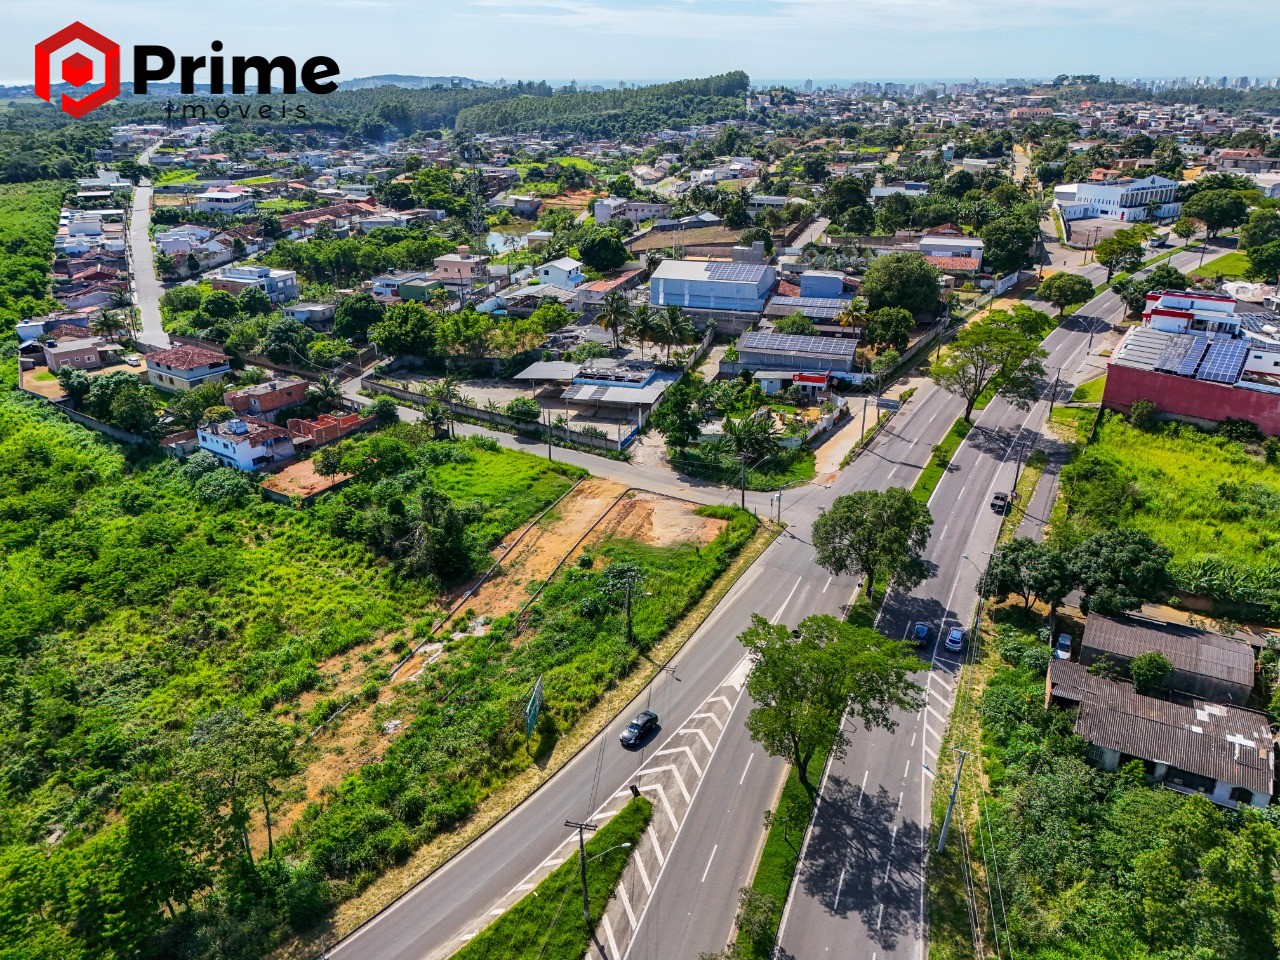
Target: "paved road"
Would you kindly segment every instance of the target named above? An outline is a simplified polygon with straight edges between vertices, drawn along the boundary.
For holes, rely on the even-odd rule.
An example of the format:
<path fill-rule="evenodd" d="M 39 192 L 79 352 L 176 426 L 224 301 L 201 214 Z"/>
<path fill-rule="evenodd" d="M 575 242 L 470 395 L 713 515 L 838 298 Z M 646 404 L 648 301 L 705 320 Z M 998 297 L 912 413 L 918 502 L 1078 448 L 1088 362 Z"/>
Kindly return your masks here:
<path fill-rule="evenodd" d="M 925 556 L 934 576 L 912 592 L 892 591 L 883 605 L 878 628 L 889 636 L 905 637 L 913 624 L 922 621 L 931 626 L 931 645 L 922 654 L 931 665 L 917 680 L 925 689 L 925 707 L 916 714 L 899 715 L 897 732 L 862 735 L 844 760 L 829 765 L 780 932 L 782 955 L 795 960 L 829 960 L 838 944 L 840 956 L 862 958 L 920 958 L 927 946 L 923 881 L 933 770 L 953 699 L 958 658 L 941 647 L 941 639 L 953 625 L 968 630 L 976 606 L 978 582 L 999 530 L 999 518 L 988 508 L 992 492 L 1012 489 L 1016 457 L 1045 442 L 1042 432 L 1048 413 L 1049 382 L 1038 402 L 1024 412 L 997 398 L 982 411 L 930 500 L 936 527 Z M 1102 334 L 1123 318 L 1126 307 L 1108 290 L 1065 321 L 1045 339 L 1046 369 L 1057 372 L 1061 382 L 1056 398 L 1099 373 Z M 959 401 L 947 397 L 946 424 L 961 412 Z M 1192 254 L 1177 254 L 1173 265 L 1185 269 L 1194 259 Z"/>
<path fill-rule="evenodd" d="M 625 876 L 596 955 L 614 958 L 688 958 L 723 947 L 733 925 L 736 889 L 744 883 L 762 839 L 762 813 L 772 806 L 786 767 L 752 745 L 741 723 L 750 705 L 733 681 L 741 676 L 743 651 L 734 639 L 756 613 L 790 625 L 813 613 L 841 614 L 853 594 L 853 580 L 828 576 L 814 565 L 810 534 L 813 519 L 834 497 L 854 490 L 909 486 L 962 408 L 958 400 L 927 384 L 900 412 L 869 450 L 827 487 L 811 485 L 788 497 L 783 512 L 789 527 L 727 595 L 677 658 L 586 750 L 478 842 L 330 952 L 334 960 L 436 958 L 449 954 L 561 857 L 569 837 L 561 822 L 611 810 L 631 783 L 663 788 L 672 804 L 661 835 L 647 838 Z M 928 829 L 927 802 L 933 759 L 949 710 L 956 660 L 929 648 L 930 670 L 920 678 L 930 695 L 922 714 L 902 717 L 897 731 L 856 732 L 849 755 L 827 773 L 817 826 L 808 837 L 804 864 L 783 930 L 783 945 L 798 958 L 829 957 L 832 945 L 848 956 L 918 956 L 923 949 L 921 843 Z M 987 407 L 933 497 L 937 531 L 928 551 L 936 575 L 912 595 L 890 597 L 880 627 L 899 636 L 918 618 L 940 627 L 969 620 L 980 569 L 999 522 L 987 506 L 992 489 L 1012 484 L 1011 444 L 1038 431 L 1048 405 L 1043 401 L 1024 413 L 998 400 Z M 1119 301 L 1108 292 L 1048 337 L 1049 366 L 1061 365 L 1065 379 L 1088 363 L 1089 318 L 1116 312 Z M 687 487 L 660 470 L 642 477 L 634 467 L 558 448 L 555 457 L 589 466 L 599 474 L 708 502 L 728 502 L 735 495 L 716 488 Z M 658 711 L 665 729 L 637 755 L 622 751 L 614 738 L 625 719 L 643 707 Z M 546 449 L 518 438 L 497 435 L 506 446 Z M 722 695 L 726 701 L 709 722 L 707 704 Z M 747 505 L 767 510 L 767 496 L 749 495 Z"/>
<path fill-rule="evenodd" d="M 142 341 L 165 348 L 170 344 L 168 334 L 163 330 L 159 305 L 159 300 L 164 291 L 156 276 L 154 252 L 150 238 L 152 185 L 145 179 L 134 190 L 130 219 L 128 243 L 135 305 L 139 308 L 142 327 Z M 138 163 L 148 164 L 152 147 L 138 157 Z"/>

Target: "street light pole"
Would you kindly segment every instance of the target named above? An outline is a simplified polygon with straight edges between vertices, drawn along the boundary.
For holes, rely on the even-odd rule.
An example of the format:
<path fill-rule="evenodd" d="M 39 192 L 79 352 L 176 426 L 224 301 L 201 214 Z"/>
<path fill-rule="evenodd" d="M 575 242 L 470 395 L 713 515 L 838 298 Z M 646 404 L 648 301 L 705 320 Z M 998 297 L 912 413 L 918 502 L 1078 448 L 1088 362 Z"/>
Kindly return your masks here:
<path fill-rule="evenodd" d="M 586 831 L 593 831 L 597 829 L 595 825 L 590 823 L 583 823 L 566 820 L 565 826 L 578 830 L 580 861 L 580 874 L 583 903 L 584 920 L 589 929 L 591 924 L 590 906 L 587 883 L 587 859 L 585 855 L 585 842 L 584 835 Z"/>

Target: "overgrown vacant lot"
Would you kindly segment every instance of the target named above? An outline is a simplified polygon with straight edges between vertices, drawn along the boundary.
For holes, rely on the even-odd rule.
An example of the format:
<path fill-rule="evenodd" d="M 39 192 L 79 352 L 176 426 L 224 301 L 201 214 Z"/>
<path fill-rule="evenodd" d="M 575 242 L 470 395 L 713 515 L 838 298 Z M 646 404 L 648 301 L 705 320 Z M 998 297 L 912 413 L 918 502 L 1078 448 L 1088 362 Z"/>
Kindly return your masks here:
<path fill-rule="evenodd" d="M 1207 434 L 1187 425 L 1172 423 L 1141 431 L 1114 415 L 1105 417 L 1096 439 L 1064 473 L 1064 490 L 1073 515 L 1087 527 L 1118 525 L 1138 527 L 1169 547 L 1173 554 L 1172 572 L 1180 589 L 1224 600 L 1280 607 L 1280 466 L 1267 463 L 1262 455 L 1221 435 Z"/>
<path fill-rule="evenodd" d="M 183 930 L 184 956 L 257 956 L 281 919 L 302 922 L 322 911 L 335 892 L 301 864 L 310 857 L 301 838 L 292 841 L 293 859 L 268 863 L 247 837 L 310 755 L 292 746 L 324 709 L 300 712 L 302 697 L 320 681 L 318 662 L 357 645 L 406 644 L 406 634 L 426 629 L 436 616 L 442 581 L 467 576 L 498 539 L 569 488 L 577 471 L 477 442 L 439 443 L 404 424 L 349 447 L 348 454 L 365 460 L 363 476 L 310 512 L 262 502 L 247 478 L 196 460 L 185 466 L 158 459 L 137 462 L 44 406 L 6 392 L 0 398 L 0 781 L 5 813 L 0 820 L 0 885 L 16 900 L 0 895 L 0 946 L 29 948 L 22 956 L 107 957 L 148 953 L 159 940 Z M 204 930 L 232 926 L 236 945 L 206 943 Z M 145 864 L 127 853 L 131 842 L 156 852 Z M 270 758 L 256 753 L 264 732 L 276 751 Z M 173 833 L 142 837 L 143 823 Z M 7 363 L 4 387 L 12 390 L 13 362 Z M 250 787 L 253 764 L 264 777 Z"/>

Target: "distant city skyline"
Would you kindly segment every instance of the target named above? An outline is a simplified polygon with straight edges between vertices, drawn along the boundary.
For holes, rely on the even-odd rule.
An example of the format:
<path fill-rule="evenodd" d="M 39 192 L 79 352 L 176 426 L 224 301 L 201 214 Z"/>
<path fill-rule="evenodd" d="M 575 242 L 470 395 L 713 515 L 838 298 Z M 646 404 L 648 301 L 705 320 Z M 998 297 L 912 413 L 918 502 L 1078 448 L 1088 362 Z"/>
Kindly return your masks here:
<path fill-rule="evenodd" d="M 334 57 L 344 80 L 379 74 L 460 75 L 482 80 L 576 78 L 580 84 L 644 83 L 655 77 L 686 78 L 743 69 L 757 82 L 789 75 L 795 85 L 850 82 L 803 75 L 797 68 L 806 65 L 861 82 L 957 82 L 1079 73 L 1108 78 L 1275 75 L 1274 43 L 1263 26 L 1274 15 L 1274 0 L 1235 0 L 1229 17 L 1209 16 L 1201 0 L 1045 0 L 1034 5 L 1006 0 L 608 0 L 320 0 L 266 4 L 246 0 L 224 0 L 213 15 L 189 19 L 163 0 L 68 0 L 57 5 L 11 5 L 0 43 L 0 75 L 14 85 L 32 82 L 33 44 L 77 18 L 123 45 L 164 43 L 180 55 L 207 55 L 211 41 L 223 40 L 227 53 Z M 370 41 L 354 43 L 357 27 Z M 926 64 L 937 76 L 920 76 Z"/>

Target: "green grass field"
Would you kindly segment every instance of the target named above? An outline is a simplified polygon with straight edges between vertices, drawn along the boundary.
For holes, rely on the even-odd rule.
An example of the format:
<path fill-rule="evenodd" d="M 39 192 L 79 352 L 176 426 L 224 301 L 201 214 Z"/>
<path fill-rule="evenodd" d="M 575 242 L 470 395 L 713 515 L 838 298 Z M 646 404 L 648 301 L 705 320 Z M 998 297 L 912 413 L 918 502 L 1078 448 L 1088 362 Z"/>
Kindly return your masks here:
<path fill-rule="evenodd" d="M 1071 402 L 1082 403 L 1100 403 L 1105 387 L 1105 375 L 1085 382 L 1075 389 L 1071 397 Z"/>
<path fill-rule="evenodd" d="M 1249 600 L 1280 589 L 1280 468 L 1246 451 L 1241 444 L 1175 422 L 1147 431 L 1137 430 L 1117 415 L 1106 415 L 1095 440 L 1081 459 L 1113 461 L 1130 493 L 1125 503 L 1116 505 L 1118 522 L 1143 530 L 1172 550 L 1174 578 L 1182 589 L 1227 600 Z"/>
<path fill-rule="evenodd" d="M 1248 268 L 1248 258 L 1243 252 L 1232 252 L 1208 261 L 1191 272 L 1192 277 L 1212 278 L 1219 276 L 1232 280 L 1243 279 Z"/>

